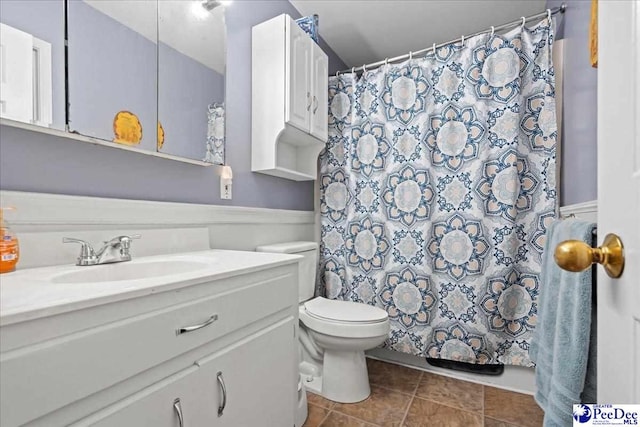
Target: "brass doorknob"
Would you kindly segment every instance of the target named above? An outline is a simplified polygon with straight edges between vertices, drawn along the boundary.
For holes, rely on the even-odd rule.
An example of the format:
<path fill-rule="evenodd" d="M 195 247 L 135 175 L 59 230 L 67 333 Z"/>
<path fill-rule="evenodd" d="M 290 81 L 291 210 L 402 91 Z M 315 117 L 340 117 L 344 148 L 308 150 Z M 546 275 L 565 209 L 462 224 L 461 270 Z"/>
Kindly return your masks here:
<path fill-rule="evenodd" d="M 592 248 L 587 244 L 581 241 L 575 240 L 570 240 L 562 242 L 556 247 L 554 257 L 556 262 L 562 269 L 574 272 L 579 272 L 585 270 L 594 263 L 602 264 L 607 274 L 613 278 L 619 278 L 622 274 L 624 267 L 624 250 L 621 239 L 616 234 L 608 234 L 600 247 L 596 248 Z"/>

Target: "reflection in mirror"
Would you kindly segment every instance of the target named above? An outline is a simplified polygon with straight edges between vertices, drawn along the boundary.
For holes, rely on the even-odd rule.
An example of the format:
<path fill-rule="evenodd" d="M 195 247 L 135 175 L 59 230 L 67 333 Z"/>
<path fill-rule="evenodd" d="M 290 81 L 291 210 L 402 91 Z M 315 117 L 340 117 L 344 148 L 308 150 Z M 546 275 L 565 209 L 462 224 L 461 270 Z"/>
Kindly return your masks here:
<path fill-rule="evenodd" d="M 226 36 L 223 2 L 212 0 L 163 0 L 158 3 L 158 67 L 158 115 L 161 126 L 158 130 L 158 151 L 189 158 L 219 164 L 224 164 L 224 88 L 225 84 Z"/>
<path fill-rule="evenodd" d="M 157 140 L 157 0 L 70 0 L 68 4 L 68 28 L 69 50 L 68 60 L 69 86 L 69 126 L 71 131 L 155 152 Z"/>
<path fill-rule="evenodd" d="M 64 47 L 64 0 L 36 1 L 12 0 L 1 0 L 0 8 L 0 117 L 51 128 L 64 129 L 65 124 Z"/>

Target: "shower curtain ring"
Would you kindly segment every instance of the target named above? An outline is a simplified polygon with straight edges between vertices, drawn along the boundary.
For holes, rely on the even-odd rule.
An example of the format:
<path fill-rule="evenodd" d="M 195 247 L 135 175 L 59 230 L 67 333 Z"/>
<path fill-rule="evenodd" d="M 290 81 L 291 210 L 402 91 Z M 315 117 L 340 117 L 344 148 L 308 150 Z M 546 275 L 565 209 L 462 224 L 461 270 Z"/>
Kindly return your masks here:
<path fill-rule="evenodd" d="M 493 37 L 495 32 L 495 27 L 493 26 L 491 26 L 491 37 Z"/>
<path fill-rule="evenodd" d="M 432 48 L 434 55 L 436 54 L 436 43 L 433 43 Z"/>
<path fill-rule="evenodd" d="M 390 58 L 386 57 L 388 58 L 385 58 L 384 64 L 387 66 L 388 66 L 388 59 Z"/>
<path fill-rule="evenodd" d="M 413 52 L 411 51 L 409 51 L 409 60 L 412 60 Z"/>
<path fill-rule="evenodd" d="M 363 64 L 362 68 L 363 72 L 364 73 L 366 73 L 367 72 L 366 65 L 367 64 Z"/>
<path fill-rule="evenodd" d="M 524 16 L 520 18 L 522 19 L 521 29 L 522 28 L 524 28 L 525 27 L 526 19 Z"/>
<path fill-rule="evenodd" d="M 340 70 L 336 71 L 335 77 L 338 78 L 339 76 L 340 71 L 338 71 Z"/>
<path fill-rule="evenodd" d="M 550 8 L 548 9 L 547 10 L 547 17 L 548 21 L 551 21 L 552 13 Z"/>
<path fill-rule="evenodd" d="M 352 67 L 351 72 L 353 75 L 355 72 L 355 67 Z"/>
<path fill-rule="evenodd" d="M 464 46 L 465 38 L 465 37 L 463 34 L 461 37 L 461 45 Z"/>

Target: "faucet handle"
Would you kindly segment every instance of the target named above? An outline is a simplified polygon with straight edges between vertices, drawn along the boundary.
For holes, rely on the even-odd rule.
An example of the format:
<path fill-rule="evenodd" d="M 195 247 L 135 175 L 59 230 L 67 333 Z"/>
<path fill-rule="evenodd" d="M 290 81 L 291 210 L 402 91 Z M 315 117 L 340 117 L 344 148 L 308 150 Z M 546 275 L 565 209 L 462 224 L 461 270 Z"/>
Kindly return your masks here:
<path fill-rule="evenodd" d="M 130 241 L 136 239 L 140 239 L 142 236 L 140 234 L 136 234 L 132 235 L 125 235 L 117 236 L 107 241 L 102 242 L 106 245 L 114 245 L 118 244 L 123 245 L 127 247 L 130 245 Z"/>
<path fill-rule="evenodd" d="M 109 245 L 116 245 L 116 244 L 120 245 L 120 252 L 122 256 L 126 257 L 130 256 L 129 252 L 131 240 L 136 239 L 140 239 L 142 236 L 139 234 L 135 234 L 133 235 L 123 235 L 112 238 L 112 239 L 104 244 Z"/>
<path fill-rule="evenodd" d="M 121 245 L 127 252 L 130 247 L 131 240 L 138 239 L 142 237 L 140 234 L 133 234 L 135 235 L 125 236 L 120 236 L 119 239 Z"/>
<path fill-rule="evenodd" d="M 77 259 L 77 265 L 83 266 L 95 264 L 97 261 L 97 257 L 91 245 L 87 242 L 83 240 L 74 238 L 64 237 L 62 241 L 65 243 L 77 243 L 81 244 L 81 250 L 80 255 Z"/>

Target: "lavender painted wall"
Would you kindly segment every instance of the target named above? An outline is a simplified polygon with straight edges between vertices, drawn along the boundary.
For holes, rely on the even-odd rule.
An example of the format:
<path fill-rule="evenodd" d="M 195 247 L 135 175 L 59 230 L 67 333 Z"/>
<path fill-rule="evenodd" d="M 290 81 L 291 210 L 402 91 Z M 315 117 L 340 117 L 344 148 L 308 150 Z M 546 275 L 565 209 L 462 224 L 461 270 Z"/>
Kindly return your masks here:
<path fill-rule="evenodd" d="M 18 0 L 0 0 L 0 22 L 28 33 L 51 44 L 52 70 L 52 78 L 53 128 L 60 129 L 65 129 L 65 114 L 64 55 L 64 7 L 63 0 L 30 1 Z"/>
<path fill-rule="evenodd" d="M 300 15 L 287 0 L 273 1 L 236 1 L 231 4 L 226 13 L 227 31 L 227 142 L 226 147 L 227 163 L 233 167 L 234 200 L 224 201 L 219 198 L 219 169 L 215 167 L 206 168 L 62 139 L 6 127 L 0 127 L 0 189 L 134 199 L 232 205 L 303 210 L 314 210 L 313 182 L 296 182 L 251 172 L 251 26 L 286 12 L 295 18 Z M 331 73 L 347 67 L 325 44 L 320 44 L 329 56 L 329 68 Z"/>
<path fill-rule="evenodd" d="M 565 40 L 562 146 L 561 183 L 561 206 L 597 199 L 597 69 L 591 67 L 589 60 L 589 40 L 590 2 L 582 0 L 547 0 L 547 8 L 559 7 L 563 2 L 567 4 L 566 14 L 558 15 L 556 38 Z"/>

